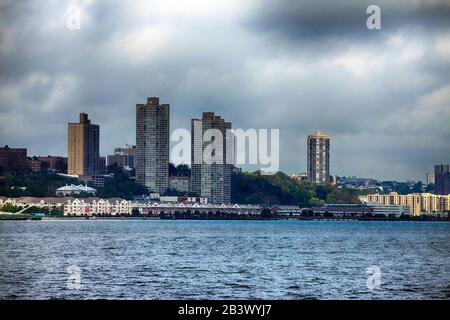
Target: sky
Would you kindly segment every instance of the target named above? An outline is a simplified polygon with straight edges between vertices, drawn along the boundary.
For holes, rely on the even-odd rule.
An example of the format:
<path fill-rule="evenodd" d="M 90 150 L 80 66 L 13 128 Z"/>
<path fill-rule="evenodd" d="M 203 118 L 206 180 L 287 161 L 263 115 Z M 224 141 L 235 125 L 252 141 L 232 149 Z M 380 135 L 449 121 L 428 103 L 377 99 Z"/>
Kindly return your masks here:
<path fill-rule="evenodd" d="M 212 111 L 231 122 L 234 128 L 280 129 L 280 170 L 290 174 L 306 171 L 306 137 L 319 129 L 331 136 L 331 175 L 368 177 L 389 180 L 423 180 L 436 163 L 450 163 L 450 0 L 418 0 L 376 1 L 381 10 L 381 29 L 368 30 L 366 9 L 373 1 L 273 0 L 108 1 L 90 0 L 69 1 L 61 0 L 31 1 L 0 0 L 0 145 L 28 148 L 28 155 L 67 155 L 67 122 L 77 122 L 79 112 L 87 112 L 93 123 L 100 124 L 100 151 L 102 155 L 112 154 L 114 147 L 135 143 L 135 105 L 146 101 L 147 96 L 159 96 L 161 103 L 171 104 L 171 130 L 178 128 L 190 129 L 190 119 L 200 117 L 203 111 Z M 80 29 L 68 28 L 69 8 L 80 7 Z"/>

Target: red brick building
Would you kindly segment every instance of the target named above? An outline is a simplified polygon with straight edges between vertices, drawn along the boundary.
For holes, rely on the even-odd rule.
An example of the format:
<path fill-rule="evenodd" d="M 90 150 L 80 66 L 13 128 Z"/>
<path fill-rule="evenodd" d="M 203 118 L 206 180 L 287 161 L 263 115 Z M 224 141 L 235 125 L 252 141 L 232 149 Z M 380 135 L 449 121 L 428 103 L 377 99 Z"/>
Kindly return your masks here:
<path fill-rule="evenodd" d="M 11 148 L 7 145 L 4 147 L 0 147 L 0 165 L 6 169 L 15 173 L 21 173 L 27 171 L 27 148 Z"/>

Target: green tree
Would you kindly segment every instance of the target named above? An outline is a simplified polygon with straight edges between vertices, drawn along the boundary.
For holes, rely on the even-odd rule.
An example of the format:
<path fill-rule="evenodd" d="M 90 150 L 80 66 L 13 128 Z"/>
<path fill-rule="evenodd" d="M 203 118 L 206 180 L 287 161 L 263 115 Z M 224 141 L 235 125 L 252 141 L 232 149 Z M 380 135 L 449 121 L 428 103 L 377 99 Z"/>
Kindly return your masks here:
<path fill-rule="evenodd" d="M 112 178 L 107 180 L 105 184 L 104 188 L 99 188 L 97 194 L 100 197 L 105 198 L 118 197 L 130 200 L 136 195 L 148 195 L 148 190 L 145 186 L 135 182 L 136 181 L 131 180 L 127 173 L 120 167 L 116 163 L 107 167 L 107 172 L 114 175 Z"/>
<path fill-rule="evenodd" d="M 17 206 L 8 203 L 1 206 L 0 207 L 0 211 L 14 213 L 19 211 L 23 209 L 23 207 Z"/>
<path fill-rule="evenodd" d="M 280 172 L 274 175 L 263 175 L 258 171 L 238 174 L 232 176 L 232 202 L 241 203 L 270 205 L 277 204 L 305 206 L 303 207 L 323 205 L 325 203 L 346 203 L 353 204 L 360 203 L 358 196 L 358 191 L 345 188 L 340 188 L 327 184 L 318 184 L 305 181 L 298 182 L 291 179 L 285 174 Z"/>

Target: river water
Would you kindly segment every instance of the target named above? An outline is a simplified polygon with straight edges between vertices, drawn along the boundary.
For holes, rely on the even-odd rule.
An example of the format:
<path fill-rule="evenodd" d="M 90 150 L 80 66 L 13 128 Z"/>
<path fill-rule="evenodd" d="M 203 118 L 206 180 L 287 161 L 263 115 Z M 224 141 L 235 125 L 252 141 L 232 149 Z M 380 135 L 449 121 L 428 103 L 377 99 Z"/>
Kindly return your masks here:
<path fill-rule="evenodd" d="M 450 222 L 286 221 L 221 221 L 109 220 L 58 220 L 54 221 L 0 221 L 0 299 L 285 299 L 450 299 Z"/>

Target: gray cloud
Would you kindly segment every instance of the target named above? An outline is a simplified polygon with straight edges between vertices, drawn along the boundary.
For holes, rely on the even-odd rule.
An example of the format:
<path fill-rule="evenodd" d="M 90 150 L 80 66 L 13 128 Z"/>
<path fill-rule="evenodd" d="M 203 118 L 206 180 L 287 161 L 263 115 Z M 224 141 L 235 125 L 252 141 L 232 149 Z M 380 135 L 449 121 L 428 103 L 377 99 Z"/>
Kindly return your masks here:
<path fill-rule="evenodd" d="M 274 37 L 278 37 L 292 41 L 309 42 L 313 44 L 318 41 L 335 40 L 339 42 L 377 40 L 384 34 L 400 29 L 421 27 L 444 30 L 450 28 L 450 2 L 446 0 L 438 1 L 392 1 L 384 0 L 375 2 L 371 1 L 362 1 L 344 0 L 331 2 L 324 0 L 305 0 L 301 1 L 289 0 L 281 2 L 274 0 L 267 0 L 261 2 L 252 15 L 249 16 L 246 22 L 247 26 L 259 32 L 268 33 L 273 33 Z M 368 16 L 366 9 L 373 4 L 378 5 L 381 9 L 383 30 L 379 32 L 372 32 L 366 28 L 366 20 Z"/>
<path fill-rule="evenodd" d="M 369 31 L 365 26 L 367 4 L 362 1 L 254 1 L 243 5 L 236 1 L 214 3 L 197 0 L 185 7 L 170 1 L 135 2 L 103 1 L 77 1 L 83 9 L 81 30 L 68 30 L 65 26 L 65 12 L 72 1 L 0 1 L 0 143 L 28 147 L 30 154 L 66 154 L 67 122 L 76 120 L 80 111 L 88 112 L 93 121 L 101 125 L 101 153 L 106 156 L 115 146 L 135 141 L 135 105 L 154 95 L 172 106 L 172 128 L 189 127 L 191 118 L 200 116 L 202 111 L 213 111 L 242 128 L 280 128 L 281 144 L 281 170 L 291 173 L 306 170 L 306 136 L 318 128 L 332 135 L 332 172 L 341 175 L 355 175 L 388 179 L 421 179 L 434 163 L 449 162 L 450 113 L 450 61 L 449 4 L 443 1 L 381 2 L 383 30 Z"/>

